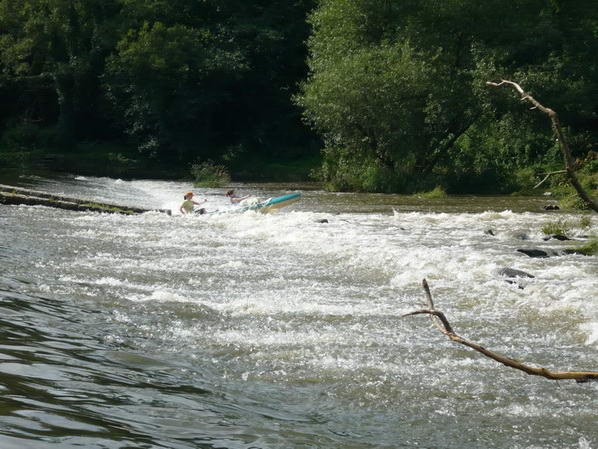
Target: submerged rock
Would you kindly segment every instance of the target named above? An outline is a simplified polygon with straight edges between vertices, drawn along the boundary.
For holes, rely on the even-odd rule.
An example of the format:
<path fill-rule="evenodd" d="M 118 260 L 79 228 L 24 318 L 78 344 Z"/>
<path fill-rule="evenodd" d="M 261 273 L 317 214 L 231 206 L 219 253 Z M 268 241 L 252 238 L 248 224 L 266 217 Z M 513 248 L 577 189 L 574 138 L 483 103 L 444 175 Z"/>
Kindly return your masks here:
<path fill-rule="evenodd" d="M 499 275 L 509 277 L 520 277 L 532 278 L 536 277 L 524 271 L 506 267 L 499 270 L 498 273 Z"/>
<path fill-rule="evenodd" d="M 566 236 L 559 234 L 552 234 L 543 238 L 544 241 L 555 239 L 561 241 L 563 241 L 572 240 Z"/>
<path fill-rule="evenodd" d="M 505 282 L 507 282 L 509 284 L 517 286 L 520 289 L 524 289 L 525 287 L 526 286 L 522 285 L 515 281 L 510 279 L 506 279 Z"/>
<path fill-rule="evenodd" d="M 534 258 L 544 258 L 549 257 L 549 255 L 546 251 L 535 249 L 517 249 L 517 251 L 527 255 L 528 256 Z"/>
<path fill-rule="evenodd" d="M 521 283 L 522 278 L 535 278 L 535 276 L 521 270 L 506 267 L 497 271 L 496 274 L 509 278 L 516 278 L 514 279 L 504 279 L 509 284 L 517 286 L 520 289 L 524 289 L 526 285 L 525 282 Z"/>
<path fill-rule="evenodd" d="M 589 255 L 581 248 L 579 249 L 573 249 L 551 250 L 527 249 L 517 249 L 517 251 L 527 255 L 528 256 L 534 258 L 545 258 L 554 256 L 575 255 Z"/>
<path fill-rule="evenodd" d="M 529 236 L 525 233 L 521 232 L 513 234 L 513 236 L 514 238 L 520 240 L 529 240 Z"/>
<path fill-rule="evenodd" d="M 320 220 L 316 220 L 316 223 L 329 223 L 328 219 L 318 219 Z"/>

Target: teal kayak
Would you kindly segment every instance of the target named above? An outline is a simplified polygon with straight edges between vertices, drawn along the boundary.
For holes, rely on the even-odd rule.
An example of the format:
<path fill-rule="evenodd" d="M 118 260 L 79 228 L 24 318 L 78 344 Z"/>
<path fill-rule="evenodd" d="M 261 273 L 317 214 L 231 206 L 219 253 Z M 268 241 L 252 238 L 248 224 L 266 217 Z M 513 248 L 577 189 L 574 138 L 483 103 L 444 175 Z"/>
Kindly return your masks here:
<path fill-rule="evenodd" d="M 237 213 L 242 213 L 248 211 L 255 211 L 261 213 L 271 213 L 283 207 L 299 201 L 301 194 L 299 193 L 292 193 L 281 196 L 272 198 L 253 204 L 242 206 L 234 209 L 223 211 L 215 211 L 210 214 Z"/>
<path fill-rule="evenodd" d="M 271 198 L 262 202 L 252 205 L 242 207 L 237 211 L 242 212 L 249 210 L 255 210 L 261 213 L 268 213 L 276 210 L 280 208 L 293 203 L 299 200 L 302 194 L 296 193 L 293 193 L 285 195 L 279 197 Z"/>

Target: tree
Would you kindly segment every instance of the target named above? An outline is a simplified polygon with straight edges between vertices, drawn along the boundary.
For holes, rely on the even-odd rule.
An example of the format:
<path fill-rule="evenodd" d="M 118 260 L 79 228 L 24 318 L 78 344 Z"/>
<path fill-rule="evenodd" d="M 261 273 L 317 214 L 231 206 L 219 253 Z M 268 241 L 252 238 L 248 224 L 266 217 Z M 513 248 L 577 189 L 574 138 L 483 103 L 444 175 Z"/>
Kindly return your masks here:
<path fill-rule="evenodd" d="M 58 105 L 57 134 L 61 142 L 72 142 L 76 130 L 90 129 L 86 124 L 96 104 L 99 86 L 98 78 L 106 53 L 112 44 L 111 25 L 118 13 L 118 5 L 115 0 L 25 0 L 18 2 L 0 0 L 0 23 L 5 31 L 0 38 L 0 58 L 4 80 L 28 84 L 35 82 L 39 83 L 36 89 L 52 88 Z"/>
<path fill-rule="evenodd" d="M 226 51 L 219 45 L 218 38 L 212 35 L 209 30 L 194 28 L 180 24 L 169 26 L 156 22 L 152 24 L 145 22 L 139 30 L 130 30 L 118 44 L 115 53 L 109 58 L 106 75 L 106 87 L 114 103 L 122 112 L 127 132 L 138 139 L 140 149 L 156 152 L 177 152 L 183 154 L 196 151 L 201 141 L 196 140 L 199 135 L 204 137 L 203 144 L 211 133 L 213 111 L 222 100 L 223 92 L 221 86 L 225 79 L 235 76 L 235 72 L 242 70 L 243 65 L 238 54 Z"/>
<path fill-rule="evenodd" d="M 488 170 L 500 171 L 508 177 L 513 171 L 513 157 L 521 164 L 530 164 L 546 153 L 544 145 L 551 139 L 539 122 L 534 122 L 529 138 L 519 149 L 501 145 L 501 121 L 518 124 L 521 117 L 508 108 L 484 98 L 484 82 L 491 77 L 518 74 L 519 79 L 533 79 L 542 91 L 559 92 L 558 103 L 577 92 L 596 90 L 598 79 L 595 65 L 582 66 L 580 62 L 589 59 L 598 44 L 593 31 L 598 23 L 597 15 L 589 0 L 556 2 L 536 0 L 518 0 L 508 8 L 499 0 L 475 3 L 463 0 L 440 2 L 432 0 L 395 2 L 380 0 L 322 0 L 309 19 L 314 29 L 309 41 L 309 76 L 297 101 L 305 110 L 305 118 L 325 139 L 323 178 L 337 188 L 390 191 L 415 189 L 441 182 L 450 184 L 459 171 L 464 177 L 481 176 Z M 577 104 L 581 107 L 563 109 L 572 115 L 571 126 L 580 127 L 594 119 L 596 100 L 586 94 Z"/>
<path fill-rule="evenodd" d="M 536 108 L 547 115 L 549 118 L 564 161 L 565 167 L 564 171 L 567 175 L 571 184 L 581 199 L 594 211 L 598 213 L 598 203 L 592 198 L 588 194 L 582 186 L 577 178 L 576 171 L 570 149 L 559 119 L 557 113 L 553 110 L 544 106 L 534 98 L 523 90 L 518 84 L 508 80 L 504 80 L 499 83 L 487 82 L 488 85 L 499 87 L 503 85 L 510 85 L 521 95 L 521 99 L 529 102 Z"/>
<path fill-rule="evenodd" d="M 252 2 L 209 0 L 24 0 L 20 2 L 0 0 L 0 98 L 9 106 L 0 111 L 0 127 L 7 129 L 23 118 L 58 131 L 61 143 L 88 140 L 114 140 L 148 150 L 141 158 L 153 156 L 179 163 L 198 159 L 231 160 L 240 150 L 278 156 L 290 147 L 305 149 L 312 136 L 300 121 L 301 111 L 291 100 L 298 81 L 306 72 L 304 43 L 308 32 L 305 16 L 314 0 L 261 0 Z M 60 148 L 76 148 L 74 144 Z"/>
<path fill-rule="evenodd" d="M 304 18 L 309 1 L 284 2 L 269 0 L 248 3 L 239 1 L 223 2 L 208 0 L 204 2 L 181 0 L 166 3 L 156 0 L 123 0 L 123 15 L 130 28 L 110 60 L 105 79 L 105 85 L 118 109 L 129 134 L 136 137 L 139 147 L 161 156 L 174 156 L 179 159 L 218 158 L 229 156 L 233 148 L 264 152 L 274 151 L 282 142 L 299 139 L 299 146 L 307 139 L 300 121 L 300 112 L 290 101 L 298 79 L 305 73 L 305 49 L 303 41 L 308 33 Z"/>

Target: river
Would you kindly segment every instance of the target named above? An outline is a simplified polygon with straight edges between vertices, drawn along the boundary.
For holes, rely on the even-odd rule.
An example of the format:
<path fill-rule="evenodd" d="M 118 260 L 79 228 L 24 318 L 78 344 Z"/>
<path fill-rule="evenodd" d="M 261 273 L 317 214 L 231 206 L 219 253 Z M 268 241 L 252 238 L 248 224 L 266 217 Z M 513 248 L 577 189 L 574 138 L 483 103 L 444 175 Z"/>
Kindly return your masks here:
<path fill-rule="evenodd" d="M 31 176 L 19 178 L 20 185 L 59 194 L 140 207 L 175 209 L 172 216 L 156 212 L 133 216 L 74 212 L 35 206 L 0 206 L 0 449 L 115 448 L 345 449 L 448 448 L 598 448 L 598 383 L 556 382 L 510 369 L 444 337 L 425 316 L 400 317 L 425 305 L 421 280 L 427 278 L 438 309 L 444 311 L 459 335 L 523 362 L 553 370 L 598 370 L 598 256 L 571 255 L 537 259 L 516 251 L 520 248 L 563 249 L 580 242 L 543 241 L 542 225 L 559 220 L 580 223 L 579 215 L 543 211 L 546 198 L 464 197 L 436 200 L 390 195 L 326 193 L 309 185 L 239 184 L 236 191 L 266 198 L 290 191 L 302 192 L 302 200 L 273 214 L 219 214 L 180 216 L 177 210 L 190 183 L 67 176 L 57 177 Z M 208 211 L 230 209 L 220 189 L 195 189 L 196 199 L 206 197 Z M 508 266 L 535 276 L 510 283 L 497 271 Z M 572 237 L 598 233 L 598 218 L 589 214 L 590 228 L 573 228 Z"/>

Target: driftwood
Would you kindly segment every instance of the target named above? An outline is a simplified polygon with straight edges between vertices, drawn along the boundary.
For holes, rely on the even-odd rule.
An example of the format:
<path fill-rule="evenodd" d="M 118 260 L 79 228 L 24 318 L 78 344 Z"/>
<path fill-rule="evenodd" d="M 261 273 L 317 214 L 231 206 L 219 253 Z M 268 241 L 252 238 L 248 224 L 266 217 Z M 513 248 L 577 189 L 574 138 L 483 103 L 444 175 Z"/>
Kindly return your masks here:
<path fill-rule="evenodd" d="M 61 196 L 39 191 L 4 185 L 0 185 L 0 204 L 27 205 L 38 205 L 76 211 L 89 211 L 107 213 L 132 214 L 139 214 L 152 211 L 148 209 L 103 203 L 81 199 Z M 155 211 L 166 213 L 170 215 L 172 211 L 165 209 L 156 209 Z"/>
<path fill-rule="evenodd" d="M 530 366 L 505 356 L 489 350 L 477 344 L 470 342 L 456 334 L 443 312 L 436 310 L 433 301 L 427 281 L 424 279 L 422 283 L 424 288 L 427 300 L 428 308 L 415 311 L 402 315 L 403 317 L 421 314 L 428 314 L 440 332 L 447 336 L 451 340 L 469 347 L 498 362 L 506 366 L 523 371 L 529 375 L 534 375 L 543 377 L 553 380 L 560 380 L 565 379 L 574 380 L 580 382 L 598 381 L 598 371 L 576 371 L 552 372 L 545 368 L 539 368 Z"/>
<path fill-rule="evenodd" d="M 587 194 L 579 182 L 575 173 L 576 171 L 568 144 L 562 129 L 557 113 L 553 110 L 544 106 L 521 88 L 517 83 L 503 79 L 500 83 L 488 82 L 486 84 L 492 86 L 499 87 L 503 85 L 510 85 L 521 95 L 521 99 L 529 102 L 533 105 L 533 109 L 538 109 L 548 115 L 551 121 L 552 126 L 558 141 L 560 150 L 564 160 L 565 166 L 565 172 L 569 179 L 570 184 L 574 187 L 579 197 L 594 211 L 598 213 L 598 203 Z M 546 177 L 538 186 L 545 181 Z"/>

